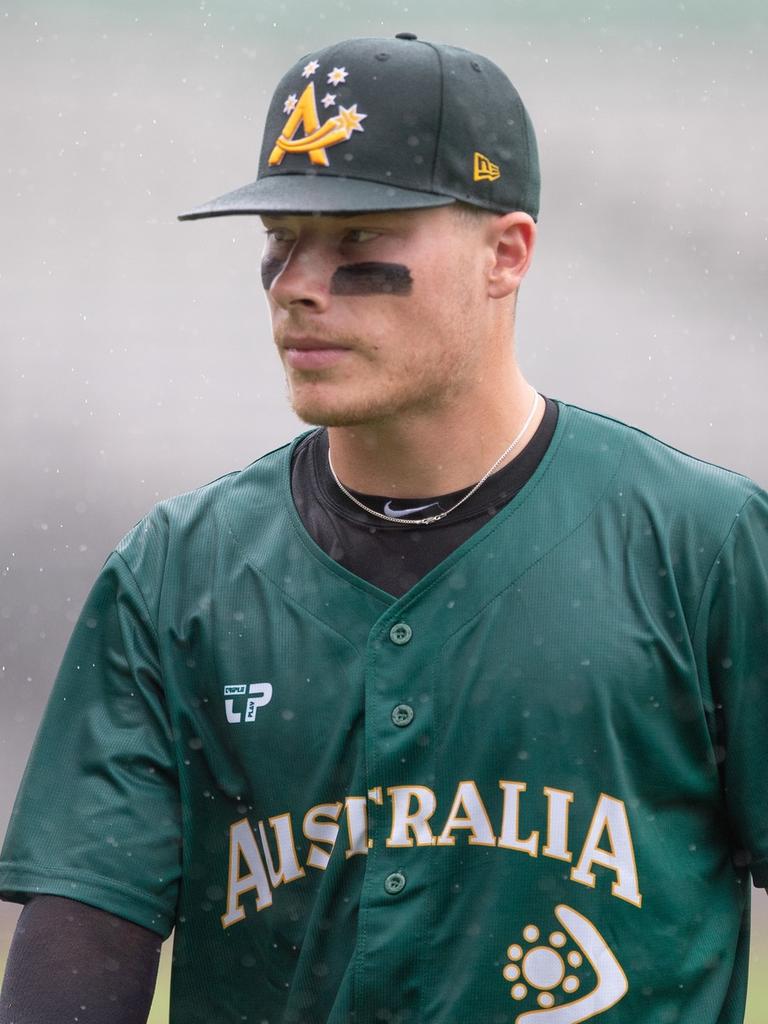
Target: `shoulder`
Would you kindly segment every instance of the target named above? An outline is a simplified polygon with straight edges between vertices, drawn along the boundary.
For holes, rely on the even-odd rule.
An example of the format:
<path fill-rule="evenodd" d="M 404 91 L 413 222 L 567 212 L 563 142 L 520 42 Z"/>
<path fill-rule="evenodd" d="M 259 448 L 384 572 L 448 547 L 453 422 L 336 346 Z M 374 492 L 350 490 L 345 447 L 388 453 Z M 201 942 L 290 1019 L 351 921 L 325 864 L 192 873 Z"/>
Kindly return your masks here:
<path fill-rule="evenodd" d="M 660 514 L 685 515 L 730 523 L 745 503 L 766 493 L 755 481 L 742 474 L 687 453 L 637 427 L 612 417 L 563 402 L 558 401 L 561 412 L 565 412 L 565 432 L 580 451 L 585 461 L 597 456 L 601 449 L 621 452 L 613 491 Z"/>
<path fill-rule="evenodd" d="M 238 536 L 245 525 L 250 528 L 260 520 L 265 523 L 274 518 L 288 488 L 291 453 L 299 437 L 262 456 L 242 469 L 234 470 L 197 487 L 158 501 L 115 546 L 112 557 L 116 554 L 135 577 L 150 604 L 152 590 L 159 599 L 159 589 L 170 572 L 175 577 L 204 576 L 209 567 L 224 555 L 232 557 Z"/>
<path fill-rule="evenodd" d="M 768 495 L 755 481 L 744 475 L 688 454 L 644 431 L 611 417 L 559 402 L 563 414 L 560 444 L 576 453 L 574 457 L 562 461 L 569 469 L 558 482 L 567 498 L 571 489 L 588 489 L 600 460 L 611 460 L 611 479 L 593 510 L 592 527 L 605 551 L 620 555 L 630 575 L 655 585 L 663 578 L 673 582 L 691 632 L 698 614 L 706 611 L 703 595 L 708 592 L 713 599 L 725 578 L 736 578 L 730 568 L 737 560 L 762 564 L 768 557 Z M 752 575 L 740 572 L 743 581 Z"/>

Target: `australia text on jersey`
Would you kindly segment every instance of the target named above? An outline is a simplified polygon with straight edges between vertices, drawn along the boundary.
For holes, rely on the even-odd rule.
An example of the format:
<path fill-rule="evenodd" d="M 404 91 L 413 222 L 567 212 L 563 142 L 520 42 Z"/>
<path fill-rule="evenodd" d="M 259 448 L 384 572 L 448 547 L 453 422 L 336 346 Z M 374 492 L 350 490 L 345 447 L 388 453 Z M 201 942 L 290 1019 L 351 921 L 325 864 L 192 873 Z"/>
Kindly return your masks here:
<path fill-rule="evenodd" d="M 246 817 L 230 825 L 226 911 L 220 917 L 224 929 L 246 918 L 246 894 L 253 893 L 256 912 L 272 906 L 274 889 L 307 876 L 305 867 L 325 871 L 342 828 L 346 838 L 345 858 L 367 854 L 374 841 L 368 837 L 368 800 L 384 808 L 389 813 L 387 848 L 455 846 L 459 832 L 470 846 L 482 846 L 571 863 L 570 880 L 593 889 L 597 884 L 593 866 L 598 866 L 612 873 L 610 894 L 640 908 L 642 902 L 631 831 L 624 801 L 601 792 L 576 857 L 569 831 L 570 808 L 574 800 L 574 792 L 547 786 L 541 788 L 546 806 L 546 826 L 521 837 L 521 795 L 528 791 L 525 781 L 498 780 L 503 794 L 501 820 L 496 831 L 475 781 L 459 781 L 448 813 L 439 832 L 433 829 L 432 821 L 439 818 L 436 793 L 424 785 L 402 785 L 369 789 L 367 796 L 348 796 L 342 801 L 317 804 L 305 812 L 300 833 L 310 843 L 303 865 L 299 861 L 295 839 L 295 827 L 291 813 L 277 814 L 254 828 Z"/>

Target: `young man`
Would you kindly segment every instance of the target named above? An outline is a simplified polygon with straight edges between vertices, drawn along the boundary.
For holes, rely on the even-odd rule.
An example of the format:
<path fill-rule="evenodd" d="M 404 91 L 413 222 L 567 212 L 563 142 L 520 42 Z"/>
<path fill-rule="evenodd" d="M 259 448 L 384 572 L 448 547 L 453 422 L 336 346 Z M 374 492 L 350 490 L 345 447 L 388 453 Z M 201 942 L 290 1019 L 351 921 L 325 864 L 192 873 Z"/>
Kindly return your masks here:
<path fill-rule="evenodd" d="M 155 506 L 108 557 L 71 639 L 21 791 L 0 868 L 5 896 L 25 901 L 2 1002 L 5 1021 L 144 1020 L 151 990 L 158 940 L 175 927 L 171 1020 L 182 1024 L 248 1021 L 278 1024 L 667 1022 L 733 1024 L 744 1018 L 750 883 L 768 884 L 768 656 L 768 499 L 749 479 L 689 457 L 626 425 L 537 394 L 520 372 L 514 353 L 515 301 L 534 248 L 539 182 L 534 132 L 517 93 L 499 69 L 481 56 L 402 34 L 395 39 L 350 40 L 303 58 L 281 81 L 269 110 L 257 181 L 184 216 L 260 214 L 267 232 L 262 273 L 293 408 L 314 429 L 242 470 Z"/>

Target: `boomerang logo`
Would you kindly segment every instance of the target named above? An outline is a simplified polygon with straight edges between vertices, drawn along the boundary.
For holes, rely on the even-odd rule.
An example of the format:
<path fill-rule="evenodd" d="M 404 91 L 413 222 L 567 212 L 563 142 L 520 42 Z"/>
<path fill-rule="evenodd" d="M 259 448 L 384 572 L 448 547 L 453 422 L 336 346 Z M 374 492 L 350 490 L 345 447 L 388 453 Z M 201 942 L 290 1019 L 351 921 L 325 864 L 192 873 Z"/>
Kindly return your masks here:
<path fill-rule="evenodd" d="M 564 931 L 554 930 L 545 943 L 539 943 L 540 932 L 537 926 L 529 923 L 523 930 L 523 938 L 528 945 L 527 951 L 519 944 L 510 945 L 507 950 L 508 962 L 502 972 L 505 979 L 514 982 L 510 993 L 513 999 L 520 1001 L 526 998 L 532 989 L 538 992 L 537 999 L 540 1009 L 524 1012 L 517 1017 L 515 1024 L 579 1024 L 600 1015 L 620 1001 L 629 989 L 627 979 L 617 959 L 594 925 L 586 917 L 562 903 L 553 911 Z M 579 991 L 581 980 L 576 972 L 586 960 L 596 975 L 597 983 L 591 992 L 556 1006 L 557 996 L 570 996 Z M 565 952 L 570 940 L 577 947 Z"/>
<path fill-rule="evenodd" d="M 263 682 L 262 683 L 229 685 L 224 687 L 226 720 L 232 724 L 240 723 L 243 716 L 241 711 L 235 711 L 235 697 L 247 697 L 245 707 L 245 722 L 254 722 L 258 708 L 267 705 L 272 699 L 273 689 L 271 683 Z"/>

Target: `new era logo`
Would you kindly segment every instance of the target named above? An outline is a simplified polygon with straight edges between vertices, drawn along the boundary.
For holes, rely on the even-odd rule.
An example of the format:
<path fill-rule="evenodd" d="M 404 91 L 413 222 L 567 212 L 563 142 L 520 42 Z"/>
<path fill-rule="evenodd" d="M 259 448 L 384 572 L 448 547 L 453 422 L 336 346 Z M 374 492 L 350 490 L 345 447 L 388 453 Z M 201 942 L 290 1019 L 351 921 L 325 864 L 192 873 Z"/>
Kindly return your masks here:
<path fill-rule="evenodd" d="M 478 181 L 496 181 L 500 176 L 500 171 L 499 166 L 495 164 L 484 155 L 476 151 L 474 154 L 474 161 L 473 180 Z"/>

